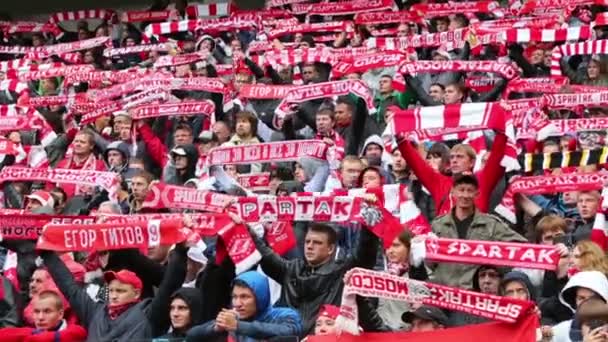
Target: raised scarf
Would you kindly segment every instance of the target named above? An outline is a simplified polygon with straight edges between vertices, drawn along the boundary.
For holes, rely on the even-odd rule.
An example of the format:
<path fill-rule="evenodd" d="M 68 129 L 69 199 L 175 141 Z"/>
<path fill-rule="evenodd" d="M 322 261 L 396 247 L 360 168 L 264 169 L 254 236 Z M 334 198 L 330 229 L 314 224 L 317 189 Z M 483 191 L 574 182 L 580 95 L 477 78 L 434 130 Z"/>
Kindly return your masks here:
<path fill-rule="evenodd" d="M 115 201 L 119 187 L 118 174 L 111 172 L 98 171 L 89 169 L 74 170 L 72 169 L 36 169 L 12 166 L 3 168 L 0 174 L 0 182 L 13 181 L 43 181 L 53 183 L 67 183 L 93 187 L 99 186 L 108 191 L 110 199 Z"/>
<path fill-rule="evenodd" d="M 151 44 L 131 46 L 118 48 L 108 48 L 104 49 L 103 53 L 104 57 L 109 57 L 107 58 L 123 55 L 134 54 L 138 54 L 144 52 L 149 52 L 153 51 L 162 52 L 167 52 L 173 49 L 175 46 L 174 44 L 166 43 L 161 43 L 157 44 Z"/>
<path fill-rule="evenodd" d="M 562 76 L 560 64 L 561 58 L 565 56 L 579 55 L 608 54 L 608 40 L 593 40 L 583 42 L 566 44 L 555 47 L 553 50 L 551 61 L 551 76 Z"/>
<path fill-rule="evenodd" d="M 370 90 L 364 82 L 360 80 L 346 80 L 339 81 L 319 83 L 307 85 L 295 88 L 289 92 L 283 100 L 278 106 L 275 112 L 279 117 L 284 117 L 287 113 L 292 112 L 291 106 L 297 104 L 316 99 L 347 95 L 352 93 L 363 99 L 370 114 L 375 113 L 376 109 L 374 106 L 373 99 Z"/>
<path fill-rule="evenodd" d="M 55 13 L 49 18 L 49 23 L 59 23 L 67 21 L 77 21 L 89 19 L 98 19 L 106 21 L 110 21 L 115 19 L 116 14 L 113 10 L 109 9 L 88 9 L 90 10 L 67 11 Z"/>
<path fill-rule="evenodd" d="M 554 246 L 549 246 L 534 244 L 528 244 L 508 242 L 463 240 L 455 239 L 433 238 L 427 238 L 412 244 L 423 244 L 419 250 L 424 252 L 419 256 L 430 261 L 439 262 L 473 264 L 481 264 L 501 266 L 505 266 L 556 271 L 560 256 Z M 412 247 L 412 250 L 418 250 L 418 247 Z"/>
<path fill-rule="evenodd" d="M 496 102 L 488 103 L 468 103 L 440 106 L 422 107 L 411 110 L 401 110 L 395 107 L 388 108 L 394 113 L 393 121 L 388 123 L 390 129 L 396 134 L 428 130 L 433 128 L 435 135 L 441 131 L 450 128 L 465 131 L 484 129 L 493 129 L 506 134 L 509 140 L 506 151 L 501 163 L 508 171 L 520 169 L 517 159 L 517 155 L 515 147 L 515 139 L 511 116 Z"/>
<path fill-rule="evenodd" d="M 440 308 L 462 312 L 494 320 L 512 323 L 527 315 L 529 310 L 534 307 L 534 302 L 524 301 L 499 296 L 480 293 L 426 282 L 422 282 L 384 273 L 358 268 L 354 268 L 346 273 L 344 277 L 344 286 L 340 311 L 336 324 L 340 330 L 355 335 L 359 334 L 358 327 L 358 310 L 355 296 L 373 297 L 436 306 Z"/>
<path fill-rule="evenodd" d="M 400 68 L 399 73 L 411 75 L 417 73 L 454 71 L 463 72 L 489 72 L 496 73 L 509 80 L 518 77 L 519 73 L 515 67 L 511 64 L 491 61 L 468 61 L 455 60 L 451 61 L 420 61 L 404 63 Z"/>
<path fill-rule="evenodd" d="M 325 16 L 334 16 L 351 15 L 361 13 L 368 13 L 378 11 L 393 10 L 397 9 L 393 0 L 355 0 L 336 3 L 330 2 L 326 2 L 311 4 L 302 3 L 292 5 L 292 10 L 290 11 L 294 14 L 301 14 Z"/>
<path fill-rule="evenodd" d="M 271 162 L 296 161 L 303 157 L 308 157 L 320 160 L 327 160 L 327 155 L 328 145 L 321 140 L 294 140 L 290 141 L 286 141 L 232 146 L 223 146 L 214 148 L 209 152 L 206 162 L 210 165 L 245 164 L 249 164 L 255 162 Z"/>
<path fill-rule="evenodd" d="M 190 231 L 182 226 L 182 220 L 152 220 L 120 224 L 112 223 L 83 225 L 65 224 L 47 224 L 37 242 L 36 249 L 68 252 L 73 251 L 99 251 L 134 248 L 143 250 L 160 245 L 172 245 L 183 241 L 188 238 Z"/>
<path fill-rule="evenodd" d="M 605 182 L 608 181 L 608 174 L 604 174 L 595 172 L 597 173 L 575 173 L 558 175 L 521 177 L 514 180 L 509 186 L 501 202 L 495 209 L 496 212 L 512 223 L 516 223 L 515 208 L 515 202 L 514 198 L 515 194 L 519 193 L 527 195 L 533 195 L 574 191 L 585 191 L 602 189 Z"/>
<path fill-rule="evenodd" d="M 130 112 L 131 116 L 134 120 L 154 118 L 164 116 L 196 115 L 204 114 L 204 115 L 209 116 L 213 115 L 215 111 L 215 104 L 210 100 L 204 100 L 200 101 L 185 101 L 177 103 L 170 103 L 154 105 L 148 104 L 133 108 Z"/>

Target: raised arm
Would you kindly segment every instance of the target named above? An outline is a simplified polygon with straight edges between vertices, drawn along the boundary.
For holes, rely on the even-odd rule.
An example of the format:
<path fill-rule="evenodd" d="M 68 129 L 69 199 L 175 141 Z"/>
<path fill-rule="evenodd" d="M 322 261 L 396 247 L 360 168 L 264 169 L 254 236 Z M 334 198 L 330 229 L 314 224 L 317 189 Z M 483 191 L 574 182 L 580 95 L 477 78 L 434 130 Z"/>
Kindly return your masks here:
<path fill-rule="evenodd" d="M 88 327 L 90 324 L 98 308 L 104 304 L 94 302 L 84 289 L 80 288 L 74 279 L 71 273 L 64 263 L 55 252 L 49 251 L 43 251 L 41 255 L 47 268 L 49 273 L 61 292 L 67 299 L 83 326 Z"/>
<path fill-rule="evenodd" d="M 256 245 L 257 250 L 259 251 L 262 256 L 262 259 L 260 263 L 264 272 L 271 278 L 280 284 L 282 284 L 283 279 L 284 279 L 288 269 L 288 261 L 284 259 L 279 255 L 272 250 L 266 243 L 266 242 L 259 238 L 254 231 L 250 229 L 250 234 Z"/>
<path fill-rule="evenodd" d="M 153 132 L 151 128 L 145 122 L 141 121 L 142 122 L 138 122 L 138 130 L 145 145 L 151 159 L 161 168 L 163 168 L 167 162 L 168 158 L 167 156 L 168 152 L 167 148 L 161 141 Z"/>
<path fill-rule="evenodd" d="M 488 208 L 491 194 L 498 181 L 504 176 L 505 168 L 500 164 L 505 152 L 507 138 L 504 133 L 497 133 L 489 157 L 485 166 L 479 173 L 478 177 L 480 184 L 480 196 L 484 196 L 479 200 L 484 206 L 484 208 L 479 208 L 486 213 Z"/>
<path fill-rule="evenodd" d="M 349 264 L 349 268 L 359 267 L 369 269 L 373 269 L 376 262 L 376 258 L 379 246 L 379 240 L 368 228 L 363 228 L 360 232 L 359 240 L 356 252 L 354 254 L 347 262 Z"/>
<path fill-rule="evenodd" d="M 406 161 L 407 165 L 411 168 L 415 175 L 423 186 L 430 192 L 434 199 L 437 206 L 438 206 L 441 199 L 441 183 L 438 178 L 443 177 L 440 173 L 433 169 L 422 157 L 418 151 L 412 146 L 411 142 L 407 140 L 399 141 L 399 148 L 403 157 Z"/>
<path fill-rule="evenodd" d="M 403 75 L 406 82 L 408 90 L 412 91 L 414 95 L 423 106 L 435 106 L 443 104 L 432 99 L 422 87 L 419 81 L 413 77 L 409 75 Z"/>
<path fill-rule="evenodd" d="M 177 245 L 171 254 L 166 272 L 158 290 L 146 312 L 147 319 L 153 324 L 154 330 L 154 336 L 160 335 L 167 331 L 170 324 L 169 317 L 166 312 L 169 307 L 171 295 L 181 287 L 186 276 L 186 271 L 187 249 L 183 243 Z"/>

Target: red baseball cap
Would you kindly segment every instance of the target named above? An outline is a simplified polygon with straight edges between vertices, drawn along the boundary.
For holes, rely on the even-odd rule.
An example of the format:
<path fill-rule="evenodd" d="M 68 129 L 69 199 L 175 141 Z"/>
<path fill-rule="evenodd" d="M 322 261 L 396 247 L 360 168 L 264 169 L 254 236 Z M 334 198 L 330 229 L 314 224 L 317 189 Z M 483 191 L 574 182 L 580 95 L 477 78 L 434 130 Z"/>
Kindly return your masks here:
<path fill-rule="evenodd" d="M 130 271 L 126 270 L 121 270 L 117 272 L 109 271 L 104 273 L 104 280 L 108 283 L 115 279 L 122 283 L 131 285 L 135 288 L 141 290 L 143 287 L 142 283 L 139 277 L 134 273 Z"/>
<path fill-rule="evenodd" d="M 338 315 L 339 315 L 340 311 L 339 307 L 332 305 L 326 304 L 321 306 L 317 319 L 321 317 L 326 317 L 330 318 L 334 320 L 337 319 Z"/>

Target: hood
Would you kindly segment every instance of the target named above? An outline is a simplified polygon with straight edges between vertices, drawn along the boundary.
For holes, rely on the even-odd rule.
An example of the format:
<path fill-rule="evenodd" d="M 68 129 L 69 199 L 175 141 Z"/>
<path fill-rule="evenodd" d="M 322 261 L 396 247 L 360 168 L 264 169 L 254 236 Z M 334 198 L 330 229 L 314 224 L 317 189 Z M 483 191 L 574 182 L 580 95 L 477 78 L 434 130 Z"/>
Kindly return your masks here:
<path fill-rule="evenodd" d="M 171 299 L 178 298 L 182 299 L 188 306 L 190 310 L 191 320 L 190 326 L 194 326 L 202 323 L 202 313 L 203 301 L 200 289 L 196 288 L 180 288 L 172 295 Z"/>
<path fill-rule="evenodd" d="M 366 139 L 362 148 L 360 152 L 360 157 L 364 157 L 365 151 L 368 145 L 373 144 L 379 145 L 382 149 L 384 152 L 384 142 L 382 138 L 378 135 L 371 135 Z"/>
<path fill-rule="evenodd" d="M 499 267 L 492 265 L 481 265 L 475 272 L 473 276 L 472 282 L 473 290 L 479 292 L 480 292 L 480 287 L 478 277 L 479 272 L 483 270 L 492 269 L 496 270 L 499 274 L 501 279 L 501 283 L 502 283 L 502 279 L 504 276 L 508 271 L 504 268 Z"/>
<path fill-rule="evenodd" d="M 316 170 L 323 165 L 324 161 L 323 161 L 309 157 L 303 157 L 299 158 L 298 163 L 302 168 L 303 169 L 306 176 L 307 181 L 311 179 L 314 175 Z"/>
<path fill-rule="evenodd" d="M 571 277 L 559 295 L 559 299 L 561 303 L 568 307 L 574 312 L 576 311 L 575 297 L 576 295 L 576 288 L 581 287 L 591 290 L 600 296 L 605 301 L 608 303 L 608 281 L 605 275 L 598 271 L 584 271 L 577 273 Z"/>
<path fill-rule="evenodd" d="M 186 153 L 186 156 L 188 160 L 188 165 L 186 171 L 185 177 L 183 177 L 183 182 L 195 177 L 196 170 L 196 166 L 199 158 L 198 150 L 195 145 L 191 144 L 184 145 L 178 145 L 173 148 L 183 148 Z"/>
<path fill-rule="evenodd" d="M 529 278 L 525 273 L 518 271 L 511 271 L 504 276 L 501 282 L 500 287 L 500 292 L 504 294 L 504 289 L 506 284 L 510 282 L 515 281 L 519 282 L 524 285 L 527 289 L 529 296 L 530 300 L 536 302 L 537 296 L 535 289 L 531 282 Z"/>
<path fill-rule="evenodd" d="M 255 296 L 256 300 L 256 306 L 257 310 L 255 319 L 257 320 L 261 317 L 264 316 L 270 307 L 270 293 L 268 279 L 263 275 L 255 271 L 251 271 L 240 274 L 235 280 L 239 280 L 245 283 L 253 292 Z"/>
<path fill-rule="evenodd" d="M 127 166 L 128 164 L 130 153 L 128 144 L 124 142 L 120 141 L 114 141 L 107 145 L 107 146 L 103 153 L 104 162 L 108 165 L 109 165 L 108 159 L 108 155 L 109 151 L 114 150 L 119 151 L 122 155 L 125 162 L 123 166 Z"/>

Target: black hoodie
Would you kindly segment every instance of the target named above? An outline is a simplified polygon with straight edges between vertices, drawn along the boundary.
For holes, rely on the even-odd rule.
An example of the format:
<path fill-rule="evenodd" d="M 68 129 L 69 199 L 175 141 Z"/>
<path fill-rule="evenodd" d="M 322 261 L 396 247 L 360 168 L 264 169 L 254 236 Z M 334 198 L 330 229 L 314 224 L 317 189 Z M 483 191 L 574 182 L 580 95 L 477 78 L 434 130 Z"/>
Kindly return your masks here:
<path fill-rule="evenodd" d="M 167 163 L 164 169 L 163 175 L 163 179 L 165 183 L 169 184 L 182 186 L 185 182 L 192 178 L 196 178 L 196 166 L 199 158 L 199 154 L 196 146 L 191 144 L 175 146 L 173 150 L 178 148 L 182 148 L 186 152 L 186 156 L 188 160 L 186 171 L 182 176 L 177 171 L 174 164 L 173 159 L 174 154 L 171 152 L 171 162 Z"/>
<path fill-rule="evenodd" d="M 163 338 L 171 339 L 172 342 L 176 342 L 184 340 L 187 332 L 191 327 L 198 325 L 202 323 L 202 313 L 203 301 L 200 289 L 194 288 L 187 288 L 183 287 L 176 291 L 171 298 L 171 302 L 177 298 L 181 299 L 189 306 L 191 321 L 186 329 L 178 330 L 174 330 L 160 337 Z"/>

